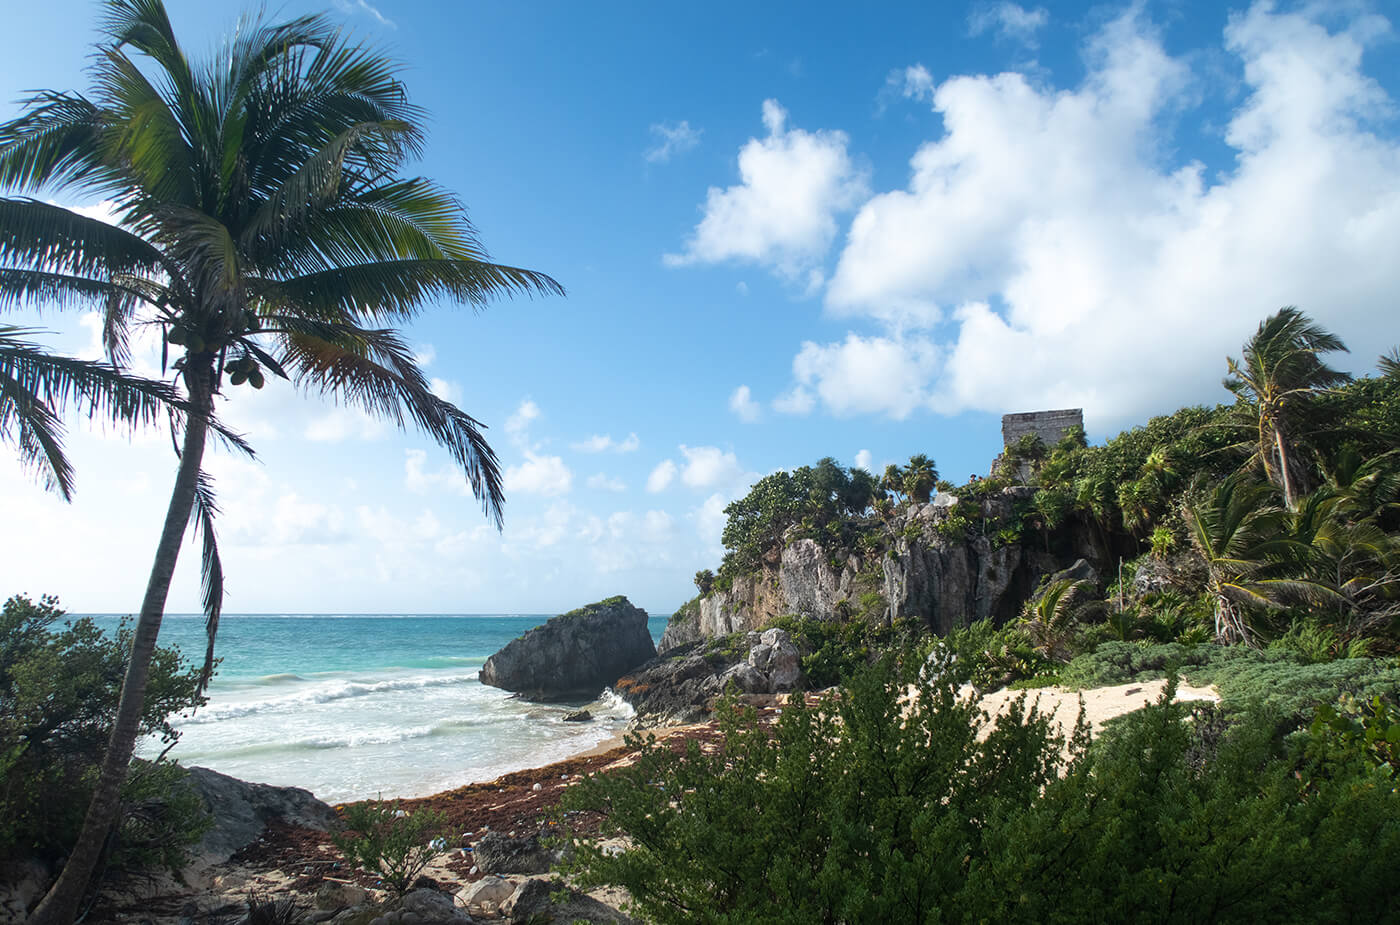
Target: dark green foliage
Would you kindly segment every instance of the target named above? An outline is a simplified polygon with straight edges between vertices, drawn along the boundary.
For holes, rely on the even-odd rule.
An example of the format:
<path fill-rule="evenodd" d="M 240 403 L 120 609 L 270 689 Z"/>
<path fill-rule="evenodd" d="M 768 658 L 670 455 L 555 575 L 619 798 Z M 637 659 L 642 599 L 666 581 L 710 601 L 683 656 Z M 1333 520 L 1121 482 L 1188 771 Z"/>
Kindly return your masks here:
<path fill-rule="evenodd" d="M 909 649 L 926 631 L 918 621 L 902 620 L 889 625 L 883 621 L 884 597 L 872 591 L 862 599 L 862 613 L 842 622 L 825 621 L 786 615 L 772 622 L 771 626 L 784 629 L 802 654 L 801 666 L 809 688 L 822 689 L 843 682 L 885 653 Z"/>
<path fill-rule="evenodd" d="M 420 810 L 409 813 L 400 809 L 398 802 L 367 801 L 348 805 L 343 809 L 346 831 L 333 836 L 333 842 L 351 864 L 381 877 L 385 887 L 397 895 L 406 894 L 425 866 L 441 851 L 430 842 L 446 822 L 446 814 L 432 810 Z"/>
<path fill-rule="evenodd" d="M 728 588 L 735 576 L 751 572 L 758 568 L 764 554 L 779 546 L 788 528 L 801 525 L 804 534 L 822 540 L 855 541 L 855 532 L 846 536 L 851 519 L 863 514 L 884 498 L 884 491 L 876 478 L 863 469 L 844 469 L 828 456 L 813 466 L 775 472 L 757 481 L 747 495 L 729 504 L 724 511 L 728 519 L 721 538 L 727 551 L 714 587 Z"/>
<path fill-rule="evenodd" d="M 563 808 L 601 811 L 606 835 L 626 835 L 627 849 L 612 855 L 591 840 L 577 840 L 573 866 L 586 884 L 623 886 L 647 921 L 698 923 L 783 922 L 1326 922 L 1387 920 L 1400 863 L 1400 793 L 1372 760 L 1333 746 L 1289 750 L 1275 734 L 1276 719 L 1262 712 L 1230 726 L 1215 713 L 1162 701 L 1122 721 L 1091 748 L 1081 727 L 1067 747 L 1034 711 L 1017 704 L 979 741 L 982 716 L 946 683 L 920 684 L 905 698 L 911 675 L 884 665 L 856 676 L 848 689 L 809 705 L 792 702 L 770 729 L 730 703 L 721 707 L 722 745 L 710 754 L 694 743 L 681 755 L 664 746 L 647 746 L 635 765 L 568 790 Z"/>
<path fill-rule="evenodd" d="M 114 639 L 102 633 L 91 620 L 83 618 L 55 627 L 64 614 L 55 597 L 42 597 L 38 604 L 23 596 L 13 596 L 0 609 L 0 858 L 33 853 L 51 859 L 68 850 L 80 825 L 96 771 L 105 750 L 130 649 L 130 633 L 124 629 Z M 179 850 L 200 834 L 204 823 L 198 805 L 173 783 L 184 773 L 171 765 L 135 764 L 123 792 L 124 817 L 115 842 L 114 864 L 137 866 L 151 862 L 179 866 Z M 167 717 L 206 702 L 197 692 L 198 670 L 187 667 L 174 649 L 156 649 L 140 731 L 170 744 L 178 737 Z"/>

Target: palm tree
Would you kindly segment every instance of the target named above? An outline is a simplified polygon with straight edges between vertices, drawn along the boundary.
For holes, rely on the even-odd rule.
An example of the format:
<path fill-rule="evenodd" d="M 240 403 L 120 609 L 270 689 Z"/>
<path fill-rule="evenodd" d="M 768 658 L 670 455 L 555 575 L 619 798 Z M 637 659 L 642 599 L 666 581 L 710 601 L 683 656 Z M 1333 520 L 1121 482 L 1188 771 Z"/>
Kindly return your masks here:
<path fill-rule="evenodd" d="M 1059 579 L 1046 586 L 1038 598 L 1027 601 L 1023 618 L 1023 626 L 1035 651 L 1046 659 L 1067 662 L 1072 654 L 1070 645 L 1076 625 L 1086 617 L 1100 613 L 1104 608 L 1104 601 L 1092 599 L 1095 584 L 1087 579 Z"/>
<path fill-rule="evenodd" d="M 423 148 L 422 111 L 410 103 L 393 63 L 373 50 L 351 43 L 323 16 L 302 16 L 277 25 L 248 19 L 208 62 L 194 65 L 180 48 L 161 0 L 106 0 L 92 69 L 94 93 L 42 91 L 26 102 L 22 116 L 0 127 L 0 186 L 15 193 L 50 191 L 102 197 L 115 202 L 118 227 L 31 198 L 0 198 L 0 288 L 8 301 L 43 300 L 100 309 L 108 357 L 124 367 L 134 325 L 157 324 L 187 410 L 177 434 L 180 464 L 134 635 L 132 653 L 110 742 L 79 841 L 33 922 L 71 922 L 117 810 L 118 791 L 132 751 L 149 667 L 182 537 L 193 513 L 203 533 L 204 602 L 212 641 L 222 599 L 222 574 L 212 528 L 216 509 L 202 463 L 217 394 L 244 383 L 258 389 L 268 373 L 403 425 L 411 423 L 451 452 L 488 517 L 500 525 L 502 498 L 499 466 L 475 419 L 432 393 L 407 344 L 389 325 L 414 316 L 427 303 L 442 296 L 478 306 L 504 294 L 563 293 L 558 283 L 540 273 L 491 263 L 456 198 L 426 178 L 402 178 L 398 171 Z"/>
<path fill-rule="evenodd" d="M 904 493 L 904 472 L 897 464 L 889 463 L 886 468 L 880 480 L 880 486 L 893 495 L 897 504 L 900 495 Z"/>
<path fill-rule="evenodd" d="M 924 454 L 916 454 L 910 457 L 909 464 L 903 469 L 903 488 L 906 495 L 915 503 L 928 503 L 939 476 L 935 462 Z"/>
<path fill-rule="evenodd" d="M 1339 338 L 1321 328 L 1295 307 L 1289 306 L 1263 320 L 1254 336 L 1243 346 L 1242 359 L 1227 358 L 1229 375 L 1222 384 L 1240 400 L 1257 432 L 1257 455 L 1267 479 L 1282 490 L 1286 506 L 1293 511 L 1299 498 L 1308 492 L 1308 475 L 1298 458 L 1291 429 L 1297 408 L 1318 392 L 1349 382 L 1351 376 L 1328 367 L 1318 355 L 1347 349 Z"/>
<path fill-rule="evenodd" d="M 1400 378 L 1400 347 L 1392 347 L 1390 351 L 1380 356 L 1378 360 L 1378 370 L 1382 376 L 1390 378 Z"/>
<path fill-rule="evenodd" d="M 1271 490 L 1240 473 L 1218 482 L 1208 496 L 1189 505 L 1184 514 L 1192 543 L 1207 566 L 1206 590 L 1213 601 L 1216 637 L 1219 642 L 1256 644 L 1258 635 L 1251 619 L 1254 612 L 1265 609 L 1278 609 L 1292 602 L 1333 605 L 1340 601 L 1335 591 L 1302 576 L 1309 550 L 1289 533 L 1287 513 L 1269 501 Z"/>

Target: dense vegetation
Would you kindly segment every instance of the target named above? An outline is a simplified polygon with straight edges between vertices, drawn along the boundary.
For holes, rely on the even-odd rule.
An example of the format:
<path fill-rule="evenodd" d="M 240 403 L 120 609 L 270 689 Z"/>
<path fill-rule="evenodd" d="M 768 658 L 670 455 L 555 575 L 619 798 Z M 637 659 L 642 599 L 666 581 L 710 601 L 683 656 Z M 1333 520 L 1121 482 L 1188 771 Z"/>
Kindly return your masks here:
<path fill-rule="evenodd" d="M 719 709 L 724 738 L 719 750 L 649 748 L 633 768 L 572 790 L 565 806 L 599 811 L 628 847 L 620 853 L 581 840 L 575 867 L 586 882 L 626 886 L 640 913 L 659 922 L 1046 921 L 1366 921 L 1393 918 L 1387 885 L 1400 869 L 1400 476 L 1400 354 L 1382 357 L 1379 376 L 1352 380 L 1324 362 L 1345 345 L 1294 308 L 1267 317 L 1225 368 L 1232 404 L 1181 409 L 1092 447 L 1076 432 L 1048 448 L 1032 437 L 1006 448 L 998 473 L 959 487 L 940 482 L 927 456 L 874 477 L 830 462 L 769 477 L 733 506 L 720 575 L 698 574 L 700 594 L 762 567 L 796 536 L 816 539 L 832 558 L 890 550 L 901 511 L 929 500 L 932 487 L 952 494 L 935 518 L 944 539 L 1032 544 L 1064 562 L 1086 542 L 1110 576 L 1051 576 L 1029 597 L 1017 619 L 973 623 L 935 642 L 863 601 L 840 610 L 833 622 L 783 616 L 813 686 L 842 683 L 813 704 L 794 697 L 770 729 L 731 702 Z M 1091 745 L 1083 728 L 1061 742 L 1033 710 L 1015 709 L 977 737 L 986 718 L 954 692 L 962 680 L 978 687 L 1115 684 L 1178 675 L 1221 691 L 1219 707 L 1160 704 L 1115 722 Z M 988 519 L 983 501 L 1011 497 L 1010 515 Z"/>
<path fill-rule="evenodd" d="M 1065 742 L 1033 708 L 1015 707 L 978 735 L 987 718 L 956 693 L 956 676 L 917 680 L 913 660 L 900 670 L 887 661 L 855 674 L 846 688 L 809 705 L 794 699 L 770 729 L 731 702 L 721 706 L 722 746 L 709 753 L 693 743 L 684 754 L 654 744 L 630 767 L 569 789 L 563 807 L 604 813 L 606 832 L 628 839 L 621 853 L 587 839 L 575 840 L 574 871 L 585 883 L 623 885 L 646 920 L 660 922 L 1018 922 L 1141 921 L 1147 922 L 1376 921 L 1391 915 L 1391 883 L 1400 870 L 1400 796 L 1394 767 L 1365 726 L 1342 712 L 1288 739 L 1280 738 L 1277 714 L 1260 709 L 1229 725 L 1212 711 L 1161 702 L 1128 719 L 1091 745 L 1082 727 Z"/>
<path fill-rule="evenodd" d="M 64 614 L 55 599 L 14 596 L 0 608 L 0 859 L 34 856 L 53 861 L 68 851 L 78 830 L 109 735 L 130 650 L 130 629 L 106 636 L 87 617 L 58 625 Z M 203 829 L 203 811 L 194 796 L 175 784 L 183 772 L 172 764 L 160 762 L 134 764 L 122 791 L 122 812 L 110 843 L 109 860 L 119 865 L 162 864 L 179 868 L 182 848 Z M 141 732 L 169 746 L 178 738 L 169 717 L 204 703 L 198 691 L 199 671 L 184 664 L 174 649 L 158 648 L 153 658 L 151 682 L 141 721 Z"/>

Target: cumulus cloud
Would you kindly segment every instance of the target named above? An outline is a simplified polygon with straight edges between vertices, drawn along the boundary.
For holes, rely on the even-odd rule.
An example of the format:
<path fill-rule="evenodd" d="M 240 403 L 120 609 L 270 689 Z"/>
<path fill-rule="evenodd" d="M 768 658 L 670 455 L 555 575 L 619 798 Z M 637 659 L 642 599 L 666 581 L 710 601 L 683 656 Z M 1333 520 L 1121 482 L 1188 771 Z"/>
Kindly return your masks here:
<path fill-rule="evenodd" d="M 657 465 L 648 476 L 646 486 L 647 492 L 657 493 L 665 490 L 672 483 L 678 472 L 678 467 L 674 461 L 667 459 Z"/>
<path fill-rule="evenodd" d="M 626 491 L 626 484 L 620 478 L 609 476 L 604 473 L 598 473 L 589 477 L 586 481 L 587 487 L 592 490 L 613 493 L 622 493 Z"/>
<path fill-rule="evenodd" d="M 841 344 L 805 344 L 794 362 L 794 377 L 837 413 L 910 414 L 919 399 L 945 413 L 1083 404 L 1100 425 L 1127 423 L 1143 414 L 1214 397 L 1223 361 L 1268 312 L 1296 303 L 1355 346 L 1396 341 L 1393 295 L 1400 287 L 1393 242 L 1400 239 L 1400 142 L 1375 130 L 1396 106 L 1362 68 L 1364 50 L 1389 28 L 1379 17 L 1362 15 L 1332 30 L 1306 12 L 1280 13 L 1262 2 L 1229 20 L 1223 46 L 1243 70 L 1223 136 L 1234 156 L 1227 169 L 1215 172 L 1177 152 L 1190 150 L 1174 129 L 1207 91 L 1188 65 L 1202 56 L 1172 57 L 1136 9 L 1105 26 L 1085 46 L 1086 75 L 1078 87 L 1057 90 L 1016 73 L 950 77 L 934 89 L 931 106 L 942 117 L 942 134 L 917 149 L 908 187 L 874 196 L 856 214 L 825 299 L 830 312 L 885 325 L 885 336 L 850 335 Z M 863 370 L 878 376 L 874 383 L 858 381 Z"/>
<path fill-rule="evenodd" d="M 813 394 L 807 389 L 802 386 L 797 386 L 775 398 L 772 403 L 773 409 L 781 413 L 802 416 L 810 413 L 815 406 L 816 400 Z"/>
<path fill-rule="evenodd" d="M 545 496 L 556 496 L 566 494 L 572 489 L 572 473 L 560 457 L 539 455 L 530 451 L 524 451 L 525 461 L 517 465 L 506 467 L 503 484 L 506 491 Z"/>
<path fill-rule="evenodd" d="M 746 385 L 739 385 L 731 395 L 729 401 L 729 408 L 744 421 L 751 422 L 758 420 L 761 410 L 759 405 L 753 400 L 750 388 Z"/>
<path fill-rule="evenodd" d="M 386 436 L 390 426 L 384 421 L 374 417 L 359 408 L 337 407 L 309 421 L 304 436 L 312 442 L 336 443 L 351 439 L 376 440 Z"/>
<path fill-rule="evenodd" d="M 664 163 L 670 160 L 673 156 L 687 152 L 698 145 L 703 130 L 692 128 L 686 120 L 674 123 L 658 123 L 650 125 L 650 132 L 656 140 L 655 144 L 644 152 L 645 161 L 655 163 Z"/>
<path fill-rule="evenodd" d="M 753 474 L 748 472 L 740 465 L 735 454 L 712 446 L 689 447 L 682 444 L 679 449 L 686 462 L 680 473 L 682 482 L 690 487 L 699 489 L 720 488 L 732 492 L 743 488 L 752 480 Z"/>
<path fill-rule="evenodd" d="M 1032 47 L 1036 44 L 1038 31 L 1048 23 L 1049 15 L 1045 8 L 1040 7 L 1030 10 L 1008 0 L 996 3 L 982 3 L 974 8 L 968 17 L 968 30 L 970 35 L 975 36 L 991 31 L 1001 39 L 1013 41 Z"/>
<path fill-rule="evenodd" d="M 539 406 L 532 400 L 526 399 L 521 402 L 516 411 L 506 420 L 505 429 L 508 436 L 516 442 L 528 442 L 528 429 L 533 421 L 540 417 L 541 412 Z"/>
<path fill-rule="evenodd" d="M 855 468 L 872 471 L 872 455 L 868 449 L 861 449 L 856 454 L 854 460 Z"/>
<path fill-rule="evenodd" d="M 767 265 L 788 280 L 820 281 L 819 261 L 826 255 L 837 233 L 836 216 L 857 206 L 869 194 L 865 174 L 854 165 L 847 152 L 848 137 L 842 131 L 809 131 L 787 127 L 787 112 L 772 98 L 763 103 L 763 121 L 769 135 L 752 139 L 740 150 L 738 161 L 741 183 L 724 189 L 710 187 L 703 210 L 704 216 L 681 254 L 667 254 L 664 261 L 671 266 L 739 260 Z"/>
<path fill-rule="evenodd" d="M 822 345 L 807 341 L 793 362 L 793 374 L 806 396 L 815 393 L 826 409 L 838 416 L 861 414 L 883 414 L 895 419 L 904 419 L 917 408 L 927 405 L 931 387 L 939 367 L 939 350 L 928 338 L 863 337 L 851 332 L 842 343 Z"/>
<path fill-rule="evenodd" d="M 619 453 L 631 453 L 640 447 L 640 440 L 635 433 L 629 433 L 628 437 L 620 441 L 616 441 L 609 435 L 593 435 L 582 441 L 571 444 L 571 448 L 578 452 L 591 453 L 598 453 L 610 450 Z"/>

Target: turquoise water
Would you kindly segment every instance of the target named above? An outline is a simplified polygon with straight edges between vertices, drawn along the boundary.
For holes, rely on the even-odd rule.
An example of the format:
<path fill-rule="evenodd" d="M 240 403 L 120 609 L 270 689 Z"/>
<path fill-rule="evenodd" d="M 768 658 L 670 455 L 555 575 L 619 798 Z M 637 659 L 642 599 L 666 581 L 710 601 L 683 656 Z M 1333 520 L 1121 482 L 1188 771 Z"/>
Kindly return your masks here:
<path fill-rule="evenodd" d="M 631 709 L 609 693 L 590 704 L 547 705 L 527 703 L 477 681 L 477 672 L 488 656 L 528 629 L 547 621 L 548 615 L 433 615 L 226 615 L 220 625 L 216 652 L 221 661 L 205 708 L 175 720 L 182 737 L 170 754 L 185 764 L 209 767 L 248 780 L 305 787 L 329 802 L 378 796 L 420 796 L 554 761 L 593 746 L 624 728 Z M 192 662 L 203 657 L 205 624 L 198 615 L 167 615 L 161 628 L 161 645 L 178 647 Z M 564 714 L 584 705 L 599 719 L 590 724 L 563 723 Z M 658 639 L 668 617 L 658 616 L 648 622 L 654 639 Z M 120 620 L 108 614 L 94 617 L 103 628 L 114 629 Z"/>

